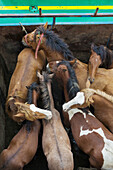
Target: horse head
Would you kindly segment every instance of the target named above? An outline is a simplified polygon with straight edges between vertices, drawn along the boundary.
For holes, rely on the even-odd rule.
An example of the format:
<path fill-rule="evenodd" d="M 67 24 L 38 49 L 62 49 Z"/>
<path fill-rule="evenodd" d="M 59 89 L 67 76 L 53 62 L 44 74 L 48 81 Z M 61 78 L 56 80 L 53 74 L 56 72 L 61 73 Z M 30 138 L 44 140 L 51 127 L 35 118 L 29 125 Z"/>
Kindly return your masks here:
<path fill-rule="evenodd" d="M 40 28 L 38 32 L 38 28 L 33 31 L 32 32 L 25 35 L 22 39 L 23 46 L 24 45 L 30 47 L 32 47 L 35 51 L 36 49 L 35 56 L 36 60 L 37 58 L 37 54 L 39 49 L 41 49 L 41 45 L 44 40 L 44 33 L 43 33 L 47 28 L 48 23 L 46 22 L 47 23 L 43 26 L 40 26 L 40 27 L 42 31 L 41 33 Z"/>
<path fill-rule="evenodd" d="M 44 25 L 37 28 L 37 29 L 30 33 L 25 35 L 23 38 L 23 44 L 31 47 L 35 50 L 35 58 L 37 58 L 37 54 L 38 50 L 43 49 L 46 54 L 46 55 L 48 62 L 62 60 L 72 60 L 74 58 L 71 52 L 68 48 L 68 46 L 61 38 L 60 39 L 58 35 L 49 29 L 45 29 Z"/>
<path fill-rule="evenodd" d="M 95 49 L 97 49 L 97 45 L 96 47 L 93 43 L 91 46 L 91 54 L 89 59 L 88 68 L 88 78 L 91 84 L 94 82 L 95 76 L 98 68 L 102 63 L 101 57 L 96 51 L 95 53 Z"/>

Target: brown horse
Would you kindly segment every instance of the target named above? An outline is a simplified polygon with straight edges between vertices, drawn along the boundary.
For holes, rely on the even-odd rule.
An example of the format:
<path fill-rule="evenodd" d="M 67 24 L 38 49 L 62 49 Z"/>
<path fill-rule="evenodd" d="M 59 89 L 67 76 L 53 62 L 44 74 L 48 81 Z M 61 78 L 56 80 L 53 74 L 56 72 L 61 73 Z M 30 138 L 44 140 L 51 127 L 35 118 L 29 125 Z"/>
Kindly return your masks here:
<path fill-rule="evenodd" d="M 61 122 L 60 115 L 60 114 L 54 107 L 54 103 L 51 91 L 51 83 L 48 77 L 45 76 L 45 73 L 43 76 L 39 74 L 38 74 L 40 81 L 40 85 L 42 93 L 42 99 L 43 107 L 46 109 L 50 109 L 52 112 L 52 119 L 48 121 L 49 120 L 42 120 L 43 124 L 43 133 L 42 142 L 43 150 L 48 162 L 48 168 L 51 170 L 73 170 L 73 156 L 71 150 L 70 142 L 66 132 Z"/>
<path fill-rule="evenodd" d="M 80 109 L 70 108 L 70 110 L 66 110 L 67 111 L 68 111 L 69 120 L 71 127 L 73 136 L 78 145 L 81 149 L 82 150 L 89 155 L 89 159 L 91 166 L 98 168 L 98 169 L 103 168 L 108 168 L 112 169 L 113 167 L 112 159 L 113 155 L 113 151 L 110 152 L 111 148 L 113 148 L 113 136 L 93 114 L 87 109 Z M 64 89 L 65 99 L 70 102 L 69 100 L 74 96 L 79 93 L 79 88 L 76 77 L 69 63 L 65 62 L 58 63 L 58 67 L 56 73 L 56 77 L 63 83 L 61 83 Z M 66 118 L 67 120 L 66 112 L 64 115 L 64 119 Z M 64 111 L 65 111 L 65 105 L 67 104 L 64 104 Z M 79 103 L 81 99 L 80 100 L 78 99 Z M 109 158 L 110 156 L 110 160 L 108 160 Z"/>
<path fill-rule="evenodd" d="M 90 83 L 90 88 L 97 89 L 98 89 L 107 93 L 108 94 L 113 95 L 113 79 L 112 77 L 113 73 L 113 69 L 109 69 L 99 68 L 97 71 L 96 78 L 95 76 L 95 80 L 91 85 Z M 74 60 L 70 61 L 69 61 L 75 72 L 80 89 L 80 90 L 85 88 L 87 87 L 86 83 L 87 85 L 88 73 L 88 65 L 75 58 Z M 54 65 L 47 65 L 52 67 L 47 68 L 50 70 L 55 72 L 57 64 L 57 63 L 54 62 Z"/>
<path fill-rule="evenodd" d="M 62 39 L 58 37 L 58 35 L 48 29 L 44 29 L 43 26 L 38 27 L 37 29 L 30 33 L 24 36 L 22 40 L 23 44 L 26 45 L 31 46 L 35 51 L 35 58 L 37 58 L 37 51 L 41 49 L 43 49 L 46 55 L 47 59 L 48 62 L 55 61 L 67 60 L 71 60 L 74 59 L 74 58 L 71 52 L 68 48 L 67 44 L 65 44 L 63 40 L 60 40 Z"/>
<path fill-rule="evenodd" d="M 40 130 L 41 125 L 39 121 L 40 120 L 36 120 L 32 122 L 27 121 L 20 130 L 17 134 L 18 135 L 14 136 L 9 145 L 7 149 L 3 150 L 0 156 L 0 169 L 3 170 L 22 170 L 24 166 L 30 162 L 34 156 L 37 150 L 38 144 L 38 137 Z M 33 87 L 30 87 L 29 92 L 29 97 L 28 103 L 32 103 L 32 102 L 37 106 L 36 100 L 37 102 L 40 93 L 39 90 L 36 92 L 36 90 L 34 89 L 32 93 L 31 88 Z M 35 97 L 35 96 L 37 96 L 37 100 Z M 33 99 L 31 98 L 33 95 Z M 36 95 L 34 94 L 37 93 Z M 38 87 L 34 87 L 36 88 Z"/>
<path fill-rule="evenodd" d="M 113 75 L 112 77 L 113 73 L 113 69 L 110 69 L 98 68 L 97 73 L 95 79 L 95 80 L 90 86 L 90 88 L 97 89 L 98 89 L 107 93 L 108 94 L 113 95 L 113 77 L 112 79 Z M 72 65 L 74 69 L 78 82 L 80 89 L 82 89 L 86 88 L 86 86 L 88 75 L 88 65 L 84 63 L 83 63 L 77 59 L 74 60 L 76 61 L 72 60 L 74 61 L 70 61 L 70 62 Z"/>
<path fill-rule="evenodd" d="M 20 122 L 26 119 L 33 121 L 39 118 L 45 118 L 48 116 L 46 115 L 35 108 L 33 108 L 33 106 L 25 104 L 27 97 L 27 90 L 26 86 L 28 86 L 34 82 L 37 81 L 36 71 L 39 70 L 37 71 L 41 72 L 45 65 L 46 61 L 46 57 L 43 51 L 42 50 L 38 52 L 37 59 L 34 58 L 34 54 L 35 55 L 33 50 L 29 48 L 25 48 L 19 55 L 16 67 L 12 76 L 11 79 L 9 86 L 8 95 L 6 105 L 6 111 L 10 117 L 14 120 L 18 122 Z"/>
<path fill-rule="evenodd" d="M 99 66 L 107 69 L 113 68 L 113 51 L 102 45 L 98 46 L 97 46 L 93 44 L 91 46 L 91 53 L 88 65 L 88 78 L 90 81 L 90 83 L 93 83 L 95 78 L 95 76 L 97 72 L 97 70 Z"/>

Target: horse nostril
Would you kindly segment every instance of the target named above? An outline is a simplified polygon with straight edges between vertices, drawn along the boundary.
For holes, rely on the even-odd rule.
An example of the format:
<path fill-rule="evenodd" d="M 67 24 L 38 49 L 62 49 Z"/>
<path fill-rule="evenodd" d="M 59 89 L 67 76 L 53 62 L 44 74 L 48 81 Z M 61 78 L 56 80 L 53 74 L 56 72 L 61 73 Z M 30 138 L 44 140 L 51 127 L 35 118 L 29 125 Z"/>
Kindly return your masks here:
<path fill-rule="evenodd" d="M 94 79 L 90 79 L 90 80 L 91 85 L 94 81 Z"/>

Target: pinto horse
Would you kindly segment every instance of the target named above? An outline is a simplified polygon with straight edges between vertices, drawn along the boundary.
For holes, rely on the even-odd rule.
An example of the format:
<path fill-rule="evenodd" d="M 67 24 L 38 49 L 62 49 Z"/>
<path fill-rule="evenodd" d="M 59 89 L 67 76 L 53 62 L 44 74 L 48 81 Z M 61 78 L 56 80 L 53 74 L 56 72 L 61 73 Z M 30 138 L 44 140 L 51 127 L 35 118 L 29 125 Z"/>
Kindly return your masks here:
<path fill-rule="evenodd" d="M 46 113 L 41 113 L 39 109 L 38 111 L 36 108 L 31 107 L 31 105 L 25 104 L 27 101 L 27 90 L 26 86 L 30 86 L 32 83 L 37 81 L 36 71 L 39 70 L 37 71 L 41 72 L 45 65 L 46 61 L 46 57 L 43 51 L 41 50 L 38 52 L 37 59 L 34 58 L 34 54 L 35 55 L 33 50 L 29 48 L 24 48 L 20 53 L 18 57 L 18 59 L 16 67 L 10 81 L 8 93 L 8 95 L 6 103 L 6 111 L 10 117 L 14 120 L 18 122 L 21 122 L 26 119 L 32 121 L 37 120 L 35 119 L 47 118 L 48 116 L 44 114 Z M 34 110 L 35 109 L 37 110 Z"/>
<path fill-rule="evenodd" d="M 88 65 L 88 78 L 90 81 L 90 83 L 93 83 L 95 78 L 95 76 L 97 72 L 98 67 L 100 66 L 100 67 L 108 69 L 113 68 L 113 51 L 102 45 L 98 46 L 97 46 L 93 44 L 91 46 L 91 53 Z"/>
<path fill-rule="evenodd" d="M 113 151 L 110 152 L 111 148 L 113 148 L 113 134 L 107 130 L 101 122 L 87 109 L 80 109 L 70 108 L 70 110 L 65 110 L 65 104 L 63 105 L 64 111 L 68 111 L 69 120 L 73 136 L 78 145 L 82 151 L 89 155 L 89 159 L 91 166 L 95 167 L 99 169 L 101 168 L 106 169 L 112 169 L 113 167 L 112 159 L 113 157 Z M 58 67 L 56 73 L 56 78 L 58 75 L 58 79 L 62 80 L 62 84 L 64 88 L 65 99 L 70 102 L 69 100 L 73 98 L 79 90 L 79 86 L 75 75 L 72 69 L 70 68 L 69 63 L 65 62 L 58 63 Z M 78 99 L 79 103 L 82 99 Z M 65 114 L 67 114 L 66 112 L 64 115 L 64 120 L 65 118 Z"/>
<path fill-rule="evenodd" d="M 48 162 L 48 166 L 49 170 L 73 170 L 74 165 L 73 164 L 73 156 L 71 150 L 70 142 L 67 134 L 61 122 L 60 115 L 60 114 L 54 107 L 54 103 L 51 91 L 51 85 L 50 78 L 48 78 L 47 74 L 43 73 L 43 75 L 42 75 L 38 73 L 38 75 L 40 82 L 40 86 L 42 93 L 42 102 L 44 109 L 46 109 L 51 110 L 52 114 L 52 119 L 48 121 L 49 120 L 42 120 L 43 125 L 43 129 L 42 144 L 43 150 Z"/>
<path fill-rule="evenodd" d="M 109 129 L 113 134 L 113 96 L 106 94 L 106 93 L 99 90 L 96 90 L 88 88 L 89 89 L 84 89 L 80 92 L 78 92 L 76 97 L 72 99 L 73 100 L 69 102 L 69 108 L 82 108 L 92 105 L 94 109 L 94 115 Z M 64 111 L 66 106 L 67 109 L 68 105 L 68 102 L 65 106 L 64 104 Z"/>
<path fill-rule="evenodd" d="M 35 51 L 35 58 L 37 58 L 37 54 L 38 50 L 43 49 L 46 55 L 48 63 L 55 61 L 70 60 L 74 59 L 74 58 L 71 52 L 68 48 L 68 45 L 64 43 L 64 42 L 60 37 L 59 39 L 58 35 L 48 29 L 44 29 L 44 28 L 45 27 L 41 26 L 39 27 L 32 32 L 28 34 L 23 37 L 22 41 L 24 45 L 32 47 Z"/>
<path fill-rule="evenodd" d="M 38 144 L 38 137 L 40 130 L 41 125 L 39 121 L 40 120 L 36 120 L 32 122 L 27 121 L 16 135 L 17 136 L 14 136 L 9 145 L 8 148 L 3 150 L 0 156 L 0 169 L 3 170 L 22 170 L 24 166 L 30 162 L 34 156 L 37 150 Z M 38 100 L 40 93 L 40 92 L 36 85 L 34 84 L 33 84 L 29 87 L 28 92 L 28 102 L 29 104 L 34 103 L 36 107 L 37 105 L 36 101 Z M 36 92 L 37 94 L 37 95 L 35 94 Z M 35 97 L 36 95 L 37 97 L 37 98 Z"/>
<path fill-rule="evenodd" d="M 94 113 L 97 118 L 108 128 L 113 132 L 113 112 L 112 114 L 113 106 L 113 97 L 110 95 L 106 94 L 106 93 L 99 90 L 89 89 L 87 89 L 85 94 L 88 96 L 82 105 L 77 106 L 77 107 L 81 107 L 83 108 L 88 106 L 91 105 L 94 107 Z M 57 65 L 59 66 L 57 70 L 58 70 L 57 73 L 58 74 L 59 72 L 59 76 L 57 75 L 57 76 L 58 78 L 62 76 L 63 81 L 63 83 L 61 84 L 68 84 L 66 85 L 68 86 L 64 87 L 64 92 L 68 90 L 65 89 L 69 88 L 70 89 L 68 95 L 72 95 L 70 96 L 73 97 L 77 95 L 72 91 L 75 87 L 74 84 L 76 85 L 76 89 L 77 87 L 76 82 L 80 82 L 78 80 L 78 78 L 81 78 L 77 76 L 74 76 L 75 73 L 72 67 L 70 65 L 69 67 L 69 62 L 65 61 L 62 62 Z M 65 69 L 66 70 L 70 73 L 70 78 L 68 74 L 67 78 L 66 77 L 66 72 L 63 77 L 63 73 L 62 75 L 63 69 L 65 73 Z M 73 84 L 68 82 L 69 83 L 67 83 L 67 79 L 69 82 L 71 77 L 72 81 L 73 79 Z M 61 71 L 60 72 L 60 67 L 61 67 Z M 96 81 L 97 80 L 95 80 L 94 85 Z M 76 91 L 77 93 L 77 88 Z M 65 83 L 64 82 L 65 81 L 66 81 Z M 67 120 L 66 118 L 65 120 Z M 65 94 L 66 96 L 66 93 Z"/>

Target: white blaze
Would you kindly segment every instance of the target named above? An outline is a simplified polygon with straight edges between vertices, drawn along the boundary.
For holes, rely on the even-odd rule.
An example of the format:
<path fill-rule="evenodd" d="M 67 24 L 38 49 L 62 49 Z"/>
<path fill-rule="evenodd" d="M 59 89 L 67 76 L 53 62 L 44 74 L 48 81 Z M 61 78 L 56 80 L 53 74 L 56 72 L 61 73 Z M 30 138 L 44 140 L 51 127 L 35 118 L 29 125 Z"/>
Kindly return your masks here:
<path fill-rule="evenodd" d="M 102 169 L 112 170 L 113 168 L 113 141 L 106 138 L 106 137 L 102 129 L 102 128 L 95 129 L 91 130 L 87 129 L 88 130 L 83 130 L 83 126 L 81 126 L 80 133 L 80 137 L 84 135 L 86 135 L 90 134 L 94 132 L 98 133 L 103 139 L 104 143 L 104 146 L 102 150 L 103 160 L 104 160 L 103 163 Z"/>
<path fill-rule="evenodd" d="M 85 97 L 83 92 L 78 92 L 76 96 L 77 97 L 75 97 L 71 100 L 68 102 L 64 104 L 63 105 L 63 109 L 65 112 L 69 110 L 71 106 L 75 105 L 76 104 L 82 105 L 85 101 Z"/>
<path fill-rule="evenodd" d="M 38 112 L 43 114 L 46 115 L 46 119 L 48 119 L 48 120 L 52 118 L 52 112 L 48 110 L 41 109 L 37 107 L 33 104 L 32 105 L 31 103 L 30 108 L 33 112 Z"/>

